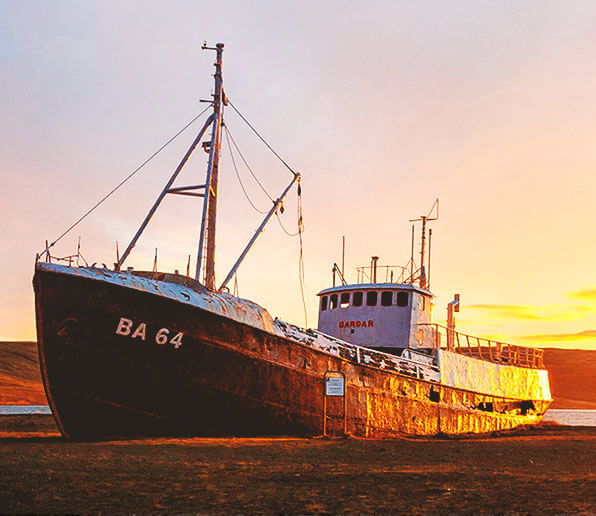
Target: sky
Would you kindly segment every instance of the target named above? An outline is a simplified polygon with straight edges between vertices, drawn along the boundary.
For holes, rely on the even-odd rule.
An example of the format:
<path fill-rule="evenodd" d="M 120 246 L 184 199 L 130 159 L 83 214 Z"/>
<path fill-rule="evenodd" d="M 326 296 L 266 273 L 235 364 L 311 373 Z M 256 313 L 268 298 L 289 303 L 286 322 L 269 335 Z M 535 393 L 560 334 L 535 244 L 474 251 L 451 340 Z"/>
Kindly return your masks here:
<path fill-rule="evenodd" d="M 361 1 L 72 1 L 0 0 L 3 15 L 0 21 L 0 171 L 1 175 L 0 340 L 35 340 L 35 323 L 32 278 L 36 253 L 52 241 L 205 107 L 212 89 L 213 52 L 200 50 L 202 43 L 224 42 L 224 87 L 230 100 L 291 166 L 302 174 L 307 322 L 304 317 L 298 271 L 299 244 L 274 218 L 238 272 L 239 294 L 259 303 L 276 316 L 302 326 L 317 326 L 317 292 L 331 285 L 331 264 L 341 261 L 342 236 L 346 237 L 346 276 L 355 282 L 355 267 L 369 264 L 373 254 L 384 264 L 405 265 L 410 256 L 410 219 L 426 214 L 436 198 L 440 198 L 440 218 L 433 223 L 431 289 L 435 294 L 435 321 L 444 323 L 447 304 L 456 292 L 462 296 L 456 326 L 463 332 L 530 346 L 596 349 L 595 197 L 596 193 L 596 59 L 595 2 Z M 74 254 L 80 236 L 82 254 L 89 263 L 114 263 L 116 240 L 121 250 L 128 242 L 200 127 L 194 124 L 54 247 L 54 256 Z M 195 261 L 201 212 L 200 200 L 169 195 L 126 264 L 150 270 L 157 247 L 159 270 L 185 270 L 189 254 Z M 217 279 L 222 280 L 263 217 L 246 201 L 225 144 L 222 153 L 217 242 Z M 225 122 L 250 166 L 271 196 L 277 196 L 292 178 L 228 106 Z M 189 162 L 177 185 L 202 183 L 207 155 L 199 150 Z M 239 174 L 252 203 L 263 211 L 271 204 L 238 159 Z M 296 232 L 297 199 L 292 191 L 279 218 L 289 233 Z"/>

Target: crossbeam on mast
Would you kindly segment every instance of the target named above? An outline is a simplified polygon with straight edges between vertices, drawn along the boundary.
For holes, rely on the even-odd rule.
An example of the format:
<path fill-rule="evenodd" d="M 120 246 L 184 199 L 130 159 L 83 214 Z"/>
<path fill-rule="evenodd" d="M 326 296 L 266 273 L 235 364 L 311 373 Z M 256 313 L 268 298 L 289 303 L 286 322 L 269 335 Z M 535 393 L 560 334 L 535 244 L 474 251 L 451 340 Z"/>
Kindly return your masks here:
<path fill-rule="evenodd" d="M 193 190 L 198 190 L 205 189 L 206 185 L 194 185 L 192 186 L 187 186 L 171 188 L 167 190 L 167 193 L 181 195 L 200 197 L 205 197 L 205 193 L 197 193 Z"/>
<path fill-rule="evenodd" d="M 207 120 L 201 129 L 185 155 L 172 175 L 152 207 L 136 233 L 123 254 L 117 263 L 115 269 L 119 270 L 130 253 L 135 246 L 142 233 L 155 213 L 157 209 L 168 192 L 184 166 L 200 141 L 206 131 L 213 121 L 213 114 Z"/>

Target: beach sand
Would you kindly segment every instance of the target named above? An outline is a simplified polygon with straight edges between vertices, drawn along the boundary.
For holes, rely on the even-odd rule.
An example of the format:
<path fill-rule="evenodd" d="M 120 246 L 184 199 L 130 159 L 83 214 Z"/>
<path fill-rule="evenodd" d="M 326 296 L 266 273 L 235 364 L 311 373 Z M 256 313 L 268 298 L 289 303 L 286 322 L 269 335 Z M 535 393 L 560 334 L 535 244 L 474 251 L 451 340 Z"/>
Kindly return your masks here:
<path fill-rule="evenodd" d="M 61 438 L 50 416 L 0 416 L 0 513 L 154 513 L 159 512 L 226 514 L 399 513 L 596 513 L 596 428 L 574 427 L 546 424 L 524 431 L 515 431 L 499 437 L 464 439 L 401 439 L 386 441 L 262 438 L 256 439 L 158 438 L 103 442 L 69 442 Z"/>

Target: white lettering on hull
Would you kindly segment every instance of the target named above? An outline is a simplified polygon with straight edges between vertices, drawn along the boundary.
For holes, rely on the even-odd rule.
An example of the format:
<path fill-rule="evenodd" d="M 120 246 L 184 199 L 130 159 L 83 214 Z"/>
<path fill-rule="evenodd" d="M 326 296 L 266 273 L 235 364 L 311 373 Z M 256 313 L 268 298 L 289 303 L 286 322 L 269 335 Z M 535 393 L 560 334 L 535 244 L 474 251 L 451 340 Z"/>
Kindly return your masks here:
<path fill-rule="evenodd" d="M 147 335 L 147 324 L 141 321 L 137 326 L 132 320 L 122 317 L 119 321 L 115 331 L 116 335 L 128 336 L 132 339 L 140 338 L 142 341 L 146 341 Z M 172 338 L 168 340 L 171 330 L 167 328 L 160 328 L 155 334 L 154 341 L 160 345 L 164 345 L 168 343 L 173 345 L 176 350 L 182 345 L 183 332 L 178 332 Z M 133 327 L 135 327 L 134 332 Z"/>

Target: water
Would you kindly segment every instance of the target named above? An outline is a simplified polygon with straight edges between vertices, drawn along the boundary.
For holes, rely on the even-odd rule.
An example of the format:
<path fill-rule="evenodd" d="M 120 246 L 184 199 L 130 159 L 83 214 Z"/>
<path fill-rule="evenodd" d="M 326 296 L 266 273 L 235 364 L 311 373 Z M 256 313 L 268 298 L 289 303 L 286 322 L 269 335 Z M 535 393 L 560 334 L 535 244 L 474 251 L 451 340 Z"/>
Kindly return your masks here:
<path fill-rule="evenodd" d="M 576 426 L 596 426 L 596 410 L 582 410 L 560 409 L 550 409 L 545 414 L 544 419 L 550 421 L 554 421 L 561 424 Z M 39 414 L 51 414 L 50 406 L 45 405 L 0 405 L 0 415 L 16 415 Z"/>
<path fill-rule="evenodd" d="M 596 426 L 596 410 L 585 410 L 563 409 L 550 409 L 545 413 L 544 420 L 551 421 L 566 425 L 579 426 Z"/>
<path fill-rule="evenodd" d="M 51 414 L 50 406 L 46 405 L 0 405 L 0 415 L 12 415 L 35 414 Z"/>

